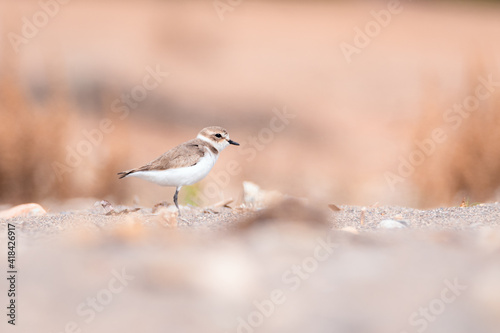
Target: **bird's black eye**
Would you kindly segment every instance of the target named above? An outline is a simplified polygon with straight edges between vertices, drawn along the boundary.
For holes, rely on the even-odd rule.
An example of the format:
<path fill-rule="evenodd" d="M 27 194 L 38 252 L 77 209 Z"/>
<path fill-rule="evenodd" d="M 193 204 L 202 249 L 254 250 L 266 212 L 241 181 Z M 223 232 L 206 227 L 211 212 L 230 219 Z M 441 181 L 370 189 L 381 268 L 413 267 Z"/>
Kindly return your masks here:
<path fill-rule="evenodd" d="M 222 135 L 218 133 L 214 135 L 216 136 L 214 137 L 221 138 L 222 136 Z"/>

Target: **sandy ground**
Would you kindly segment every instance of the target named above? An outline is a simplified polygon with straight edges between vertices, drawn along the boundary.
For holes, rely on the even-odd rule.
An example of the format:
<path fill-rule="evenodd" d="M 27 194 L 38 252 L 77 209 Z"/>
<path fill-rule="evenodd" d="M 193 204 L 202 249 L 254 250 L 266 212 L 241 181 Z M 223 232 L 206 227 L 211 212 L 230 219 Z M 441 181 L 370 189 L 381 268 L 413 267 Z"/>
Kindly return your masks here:
<path fill-rule="evenodd" d="M 437 230 L 478 230 L 484 227 L 500 228 L 500 203 L 489 203 L 487 204 L 478 204 L 468 207 L 447 207 L 425 210 L 393 206 L 373 207 L 350 206 L 346 205 L 338 207 L 339 211 L 331 209 L 321 215 L 333 229 L 339 229 L 351 227 L 360 231 L 375 231 L 381 229 L 387 229 L 379 223 L 385 220 L 403 221 L 402 227 L 406 229 Z M 167 225 L 166 221 L 162 222 L 157 211 L 153 212 L 154 208 L 117 206 L 112 214 L 107 213 L 97 201 L 94 207 L 85 210 L 67 211 L 40 216 L 24 217 L 18 217 L 1 221 L 6 221 L 20 226 L 22 231 L 36 236 L 45 233 L 56 233 L 73 228 L 95 226 L 102 228 L 112 227 L 130 220 L 149 226 L 155 223 L 162 225 Z M 259 218 L 261 209 L 256 210 L 243 205 L 234 209 L 229 207 L 207 208 L 198 208 L 183 206 L 183 212 L 175 227 L 180 229 L 192 231 L 207 230 L 223 231 L 232 229 L 252 217 Z M 174 212 L 173 206 L 169 205 Z"/>
<path fill-rule="evenodd" d="M 364 207 L 342 206 L 340 212 L 306 207 L 296 202 L 286 202 L 273 208 L 260 210 L 219 208 L 184 210 L 183 219 L 176 222 L 146 208 L 130 213 L 107 217 L 103 208 L 95 206 L 85 210 L 56 213 L 38 217 L 16 218 L 0 221 L 0 247 L 6 249 L 7 222 L 16 226 L 18 275 L 17 324 L 14 328 L 2 319 L 2 332 L 163 332 L 167 331 L 194 332 L 397 332 L 474 332 L 495 333 L 500 328 L 500 270 L 497 262 L 500 252 L 499 203 L 460 208 L 442 208 L 425 211 L 399 207 Z M 379 228 L 380 222 L 389 218 L 405 221 L 407 227 L 392 229 Z M 7 258 L 2 250 L 2 271 Z M 8 290 L 3 278 L 0 289 Z M 6 302 L 5 292 L 1 301 Z"/>

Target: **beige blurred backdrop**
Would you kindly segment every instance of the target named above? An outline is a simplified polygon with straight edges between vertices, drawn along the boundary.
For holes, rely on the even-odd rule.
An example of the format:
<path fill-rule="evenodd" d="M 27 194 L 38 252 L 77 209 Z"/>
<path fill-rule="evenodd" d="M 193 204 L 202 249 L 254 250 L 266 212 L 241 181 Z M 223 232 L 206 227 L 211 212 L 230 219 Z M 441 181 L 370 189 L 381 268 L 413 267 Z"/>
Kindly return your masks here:
<path fill-rule="evenodd" d="M 425 207 L 460 204 L 464 197 L 472 202 L 497 201 L 500 182 L 500 83 L 500 5 L 494 2 L 366 1 L 68 1 L 0 1 L 0 204 L 40 201 L 55 211 L 71 198 L 107 199 L 116 203 L 150 205 L 172 198 L 173 190 L 135 179 L 118 180 L 115 173 L 144 164 L 178 144 L 192 138 L 205 126 L 218 125 L 227 128 L 231 138 L 243 146 L 226 148 L 209 177 L 181 193 L 183 203 L 208 204 L 229 198 L 242 199 L 242 181 L 251 181 L 268 190 L 274 190 L 320 203 L 371 205 L 376 203 Z"/>

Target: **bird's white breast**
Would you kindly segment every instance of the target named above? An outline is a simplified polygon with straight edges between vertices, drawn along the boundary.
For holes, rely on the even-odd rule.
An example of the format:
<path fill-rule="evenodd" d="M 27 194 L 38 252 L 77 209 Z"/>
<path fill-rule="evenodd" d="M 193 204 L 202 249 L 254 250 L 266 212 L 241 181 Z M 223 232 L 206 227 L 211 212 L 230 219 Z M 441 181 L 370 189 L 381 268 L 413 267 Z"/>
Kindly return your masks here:
<path fill-rule="evenodd" d="M 192 166 L 178 168 L 165 170 L 139 171 L 129 175 L 152 182 L 162 186 L 178 186 L 191 185 L 203 179 L 210 172 L 218 158 L 218 154 L 214 154 L 205 148 L 206 149 L 205 154 L 198 162 L 198 163 Z"/>

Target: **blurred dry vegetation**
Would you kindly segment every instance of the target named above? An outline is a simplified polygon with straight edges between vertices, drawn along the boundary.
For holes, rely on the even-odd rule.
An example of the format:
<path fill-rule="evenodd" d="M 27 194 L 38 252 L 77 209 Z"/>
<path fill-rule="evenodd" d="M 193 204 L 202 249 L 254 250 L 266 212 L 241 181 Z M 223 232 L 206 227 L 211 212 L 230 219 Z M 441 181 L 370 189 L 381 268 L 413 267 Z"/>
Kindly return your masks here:
<path fill-rule="evenodd" d="M 433 129 L 440 127 L 447 129 L 447 138 L 443 143 L 438 145 L 435 153 L 420 167 L 416 169 L 414 182 L 419 191 L 419 205 L 426 207 L 444 204 L 456 203 L 462 200 L 480 202 L 498 199 L 498 190 L 500 183 L 500 94 L 496 93 L 486 100 L 481 102 L 477 110 L 470 112 L 468 117 L 464 118 L 456 130 L 450 129 L 443 126 L 443 110 L 452 107 L 429 102 L 422 110 L 422 117 L 415 128 L 415 140 L 419 141 L 431 135 Z M 487 78 L 491 66 L 487 66 L 480 61 L 472 62 L 467 79 L 461 92 L 455 96 L 454 101 L 461 101 L 467 96 L 474 96 L 478 83 L 478 77 Z M 439 100 L 435 90 L 426 100 L 431 101 Z"/>
<path fill-rule="evenodd" d="M 443 112 L 472 92 L 477 84 L 477 77 L 491 74 L 499 82 L 500 7 L 493 5 L 480 5 L 475 12 L 463 4 L 449 13 L 448 5 L 413 4 L 348 65 L 338 48 L 340 41 L 353 41 L 353 26 L 363 26 L 370 18 L 370 10 L 384 8 L 385 3 L 363 2 L 245 2 L 220 22 L 209 2 L 126 2 L 103 1 L 70 4 L 17 55 L 6 38 L 2 37 L 0 65 L 0 203 L 12 204 L 30 201 L 49 201 L 83 197 L 105 198 L 130 204 L 135 196 L 145 205 L 171 198 L 170 191 L 137 180 L 117 181 L 116 172 L 141 165 L 179 143 L 191 138 L 205 125 L 227 126 L 233 140 L 246 142 L 269 124 L 274 109 L 286 107 L 298 117 L 249 161 L 235 149 L 226 150 L 213 171 L 224 170 L 224 163 L 237 159 L 243 170 L 221 189 L 220 198 L 240 196 L 242 180 L 251 180 L 267 188 L 331 203 L 368 205 L 376 202 L 424 207 L 459 204 L 464 196 L 476 201 L 497 200 L 500 183 L 500 92 L 487 100 L 456 130 L 447 132 L 449 138 L 407 179 L 392 191 L 383 177 L 385 172 L 397 172 L 398 155 L 407 156 L 415 147 L 413 142 L 427 138 L 435 127 L 443 126 Z M 158 64 L 173 75 L 125 120 L 118 120 L 110 110 L 111 102 L 143 79 L 145 67 Z M 74 147 L 82 138 L 82 130 L 97 128 L 100 120 L 108 117 L 116 127 L 78 165 L 59 179 L 54 171 L 53 161 L 65 162 L 68 147 Z M 19 6 L 12 2 L 2 2 L 2 34 L 20 30 L 20 17 L 37 11 L 37 3 L 28 1 L 29 5 Z M 475 54 L 488 55 L 483 62 L 474 58 Z M 120 19 L 111 15 L 119 7 Z M 92 25 L 87 24 L 89 15 L 93 17 Z M 429 28 L 421 27 L 423 19 Z M 423 79 L 422 72 L 431 73 Z"/>
<path fill-rule="evenodd" d="M 104 139 L 89 156 L 84 157 L 77 167 L 67 172 L 58 172 L 54 162 L 66 163 L 67 147 L 77 140 L 81 140 L 77 133 L 84 124 L 90 128 L 98 127 L 98 118 L 86 117 L 66 91 L 62 89 L 66 84 L 57 81 L 57 72 L 49 73 L 47 85 L 40 88 L 48 90 L 42 100 L 36 100 L 22 84 L 19 77 L 12 69 L 12 62 L 4 60 L 0 72 L 0 108 L 2 116 L 0 127 L 0 181 L 1 187 L 0 198 L 1 202 L 16 203 L 31 201 L 43 201 L 51 198 L 61 200 L 76 197 L 94 196 L 99 197 L 111 195 L 118 199 L 124 198 L 124 193 L 114 186 L 113 179 L 109 177 L 110 172 L 119 168 L 123 161 L 125 154 L 124 146 L 115 140 Z M 101 114 L 106 115 L 106 109 L 101 109 Z"/>

